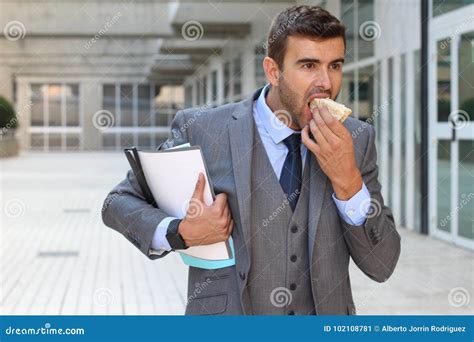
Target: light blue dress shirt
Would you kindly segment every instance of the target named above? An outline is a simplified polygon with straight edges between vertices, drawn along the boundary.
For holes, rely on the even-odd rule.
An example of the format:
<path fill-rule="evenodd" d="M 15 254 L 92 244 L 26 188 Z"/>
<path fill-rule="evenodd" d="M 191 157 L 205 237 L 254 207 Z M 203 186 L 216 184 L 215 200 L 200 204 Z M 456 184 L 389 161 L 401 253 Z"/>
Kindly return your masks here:
<path fill-rule="evenodd" d="M 258 99 L 254 102 L 253 111 L 253 116 L 255 121 L 256 127 L 273 169 L 279 180 L 288 151 L 283 141 L 289 136 L 294 133 L 300 134 L 300 131 L 295 131 L 279 121 L 267 104 L 265 98 L 270 85 L 267 84 L 262 91 Z M 363 205 L 370 202 L 370 194 L 364 183 L 361 190 L 350 199 L 346 201 L 338 200 L 333 192 L 332 197 L 340 215 L 344 221 L 351 225 L 358 226 L 364 224 L 369 210 L 369 205 Z M 166 238 L 167 229 L 169 224 L 176 217 L 167 217 L 159 223 L 154 235 L 151 248 L 158 254 L 171 250 L 171 248 Z M 301 147 L 303 170 L 305 166 L 305 157 L 308 152 L 306 147 L 302 142 Z"/>

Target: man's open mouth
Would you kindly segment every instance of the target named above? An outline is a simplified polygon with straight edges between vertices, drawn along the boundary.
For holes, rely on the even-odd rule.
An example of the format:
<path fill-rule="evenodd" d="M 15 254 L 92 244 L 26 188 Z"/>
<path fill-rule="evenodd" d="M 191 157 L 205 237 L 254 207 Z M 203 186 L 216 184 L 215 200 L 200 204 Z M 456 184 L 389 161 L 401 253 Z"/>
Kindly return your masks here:
<path fill-rule="evenodd" d="M 318 98 L 327 99 L 325 98 L 330 98 L 330 96 L 329 94 L 321 93 L 322 94 L 317 94 L 310 97 L 309 101 L 307 103 L 308 108 L 312 109 L 311 108 L 311 103 L 314 99 Z"/>

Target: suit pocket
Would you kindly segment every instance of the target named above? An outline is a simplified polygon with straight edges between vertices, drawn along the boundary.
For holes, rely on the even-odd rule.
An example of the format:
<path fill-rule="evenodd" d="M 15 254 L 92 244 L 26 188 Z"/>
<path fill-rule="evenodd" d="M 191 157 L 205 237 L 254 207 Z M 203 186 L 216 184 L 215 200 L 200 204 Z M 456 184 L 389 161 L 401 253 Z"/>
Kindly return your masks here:
<path fill-rule="evenodd" d="M 347 314 L 350 315 L 357 315 L 356 310 L 356 308 L 354 304 L 348 304 L 347 307 Z"/>
<path fill-rule="evenodd" d="M 190 298 L 186 310 L 186 315 L 216 315 L 222 313 L 226 311 L 227 305 L 228 296 L 229 295 L 225 294 L 203 297 Z"/>

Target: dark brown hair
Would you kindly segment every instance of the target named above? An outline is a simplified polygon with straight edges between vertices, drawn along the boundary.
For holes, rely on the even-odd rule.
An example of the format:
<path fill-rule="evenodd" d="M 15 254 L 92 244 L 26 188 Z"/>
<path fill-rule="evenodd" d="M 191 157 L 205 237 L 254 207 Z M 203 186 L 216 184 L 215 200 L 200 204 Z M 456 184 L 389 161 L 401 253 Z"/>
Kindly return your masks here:
<path fill-rule="evenodd" d="M 344 45 L 346 45 L 345 32 L 345 26 L 335 17 L 327 11 L 318 6 L 300 5 L 295 5 L 284 10 L 275 17 L 272 22 L 265 46 L 267 50 L 267 56 L 275 60 L 281 70 L 283 67 L 283 61 L 286 50 L 286 42 L 288 36 L 301 36 L 316 40 L 322 40 L 331 38 L 342 37 L 344 41 Z"/>

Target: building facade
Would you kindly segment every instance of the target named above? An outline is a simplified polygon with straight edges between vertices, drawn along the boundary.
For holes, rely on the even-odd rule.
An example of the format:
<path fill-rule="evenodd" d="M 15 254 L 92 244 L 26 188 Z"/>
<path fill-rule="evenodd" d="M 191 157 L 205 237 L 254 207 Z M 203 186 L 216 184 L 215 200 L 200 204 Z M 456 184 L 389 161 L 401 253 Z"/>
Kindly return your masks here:
<path fill-rule="evenodd" d="M 181 107 L 216 106 L 246 98 L 266 82 L 261 64 L 265 54 L 265 40 L 272 18 L 281 10 L 296 3 L 320 4 L 342 20 L 347 28 L 347 51 L 342 90 L 338 100 L 353 109 L 354 116 L 375 126 L 377 134 L 378 162 L 384 197 L 393 211 L 398 225 L 443 239 L 474 250 L 474 181 L 473 125 L 474 105 L 474 6 L 473 0 L 362 0 L 292 1 L 154 2 L 142 0 L 126 6 L 119 2 L 90 3 L 49 1 L 43 2 L 1 3 L 0 22 L 4 28 L 16 24 L 25 38 L 5 34 L 0 41 L 0 65 L 1 93 L 14 101 L 19 115 L 20 126 L 17 134 L 24 149 L 44 150 L 116 150 L 133 145 L 152 149 L 167 136 L 173 115 Z"/>

